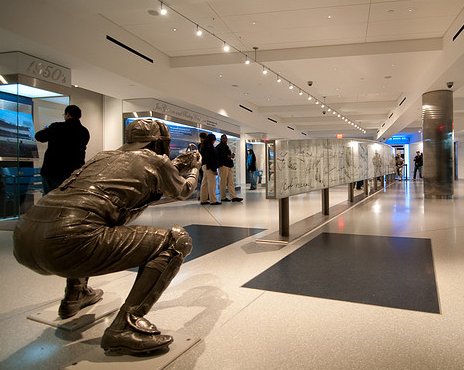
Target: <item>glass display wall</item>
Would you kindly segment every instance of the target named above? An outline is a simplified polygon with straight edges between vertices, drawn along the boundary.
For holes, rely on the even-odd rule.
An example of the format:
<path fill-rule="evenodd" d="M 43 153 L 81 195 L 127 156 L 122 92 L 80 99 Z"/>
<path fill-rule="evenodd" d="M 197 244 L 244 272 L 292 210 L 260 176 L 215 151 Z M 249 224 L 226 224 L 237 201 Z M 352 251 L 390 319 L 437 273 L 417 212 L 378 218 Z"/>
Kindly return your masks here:
<path fill-rule="evenodd" d="M 219 142 L 222 134 L 226 134 L 228 139 L 228 145 L 232 152 L 236 154 L 235 161 L 234 182 L 236 189 L 239 186 L 238 177 L 240 166 L 240 159 L 239 150 L 240 138 L 232 133 L 224 130 L 215 130 L 210 128 L 206 128 L 193 122 L 189 122 L 186 120 L 170 117 L 170 119 L 161 118 L 160 116 L 148 111 L 149 112 L 139 112 L 123 113 L 123 129 L 131 122 L 137 119 L 155 119 L 164 122 L 168 127 L 171 135 L 170 150 L 170 158 L 172 159 L 186 151 L 190 144 L 194 144 L 198 147 L 199 139 L 199 134 L 202 132 L 215 134 L 217 140 L 215 144 L 216 146 Z M 217 177 L 216 191 L 219 195 L 219 177 Z M 199 190 L 199 185 L 197 189 Z"/>
<path fill-rule="evenodd" d="M 171 135 L 170 150 L 170 155 L 171 159 L 186 151 L 187 147 L 191 144 L 195 144 L 197 146 L 199 142 L 199 135 L 201 132 L 212 133 L 217 137 L 216 146 L 219 142 L 220 138 L 223 133 L 217 131 L 199 128 L 151 116 L 139 116 L 138 118 L 128 117 L 124 119 L 124 128 L 131 122 L 137 119 L 155 119 L 164 122 L 168 127 Z M 228 140 L 228 144 L 232 152 L 237 153 L 239 138 L 233 135 L 226 133 Z"/>
<path fill-rule="evenodd" d="M 0 76 L 0 220 L 4 221 L 17 218 L 31 207 L 42 195 L 42 184 L 40 174 L 40 169 L 42 164 L 43 154 L 46 148 L 46 144 L 37 143 L 34 137 L 36 132 L 52 122 L 63 120 L 63 113 L 65 106 L 69 104 L 69 97 L 56 92 L 27 85 L 16 76 Z M 37 80 L 31 79 L 31 85 L 38 86 Z"/>

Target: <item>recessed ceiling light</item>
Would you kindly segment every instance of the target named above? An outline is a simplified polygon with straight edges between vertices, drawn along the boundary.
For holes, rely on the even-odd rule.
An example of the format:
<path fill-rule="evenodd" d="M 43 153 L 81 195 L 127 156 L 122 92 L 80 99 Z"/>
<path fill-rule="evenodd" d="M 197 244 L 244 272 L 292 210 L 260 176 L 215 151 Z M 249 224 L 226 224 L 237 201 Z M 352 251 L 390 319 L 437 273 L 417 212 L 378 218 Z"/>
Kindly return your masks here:
<path fill-rule="evenodd" d="M 390 9 L 386 12 L 391 13 L 395 12 L 394 11 L 393 9 Z"/>
<path fill-rule="evenodd" d="M 177 28 L 172 28 L 172 31 L 175 32 L 177 31 Z"/>
<path fill-rule="evenodd" d="M 254 21 L 253 20 L 252 25 L 256 25 L 256 22 Z"/>
<path fill-rule="evenodd" d="M 383 77 L 386 79 L 390 79 L 393 77 L 389 75 L 388 75 Z"/>
<path fill-rule="evenodd" d="M 330 19 L 333 17 L 330 15 L 329 14 L 327 18 Z"/>
<path fill-rule="evenodd" d="M 221 74 L 219 74 L 219 78 L 222 78 L 224 76 Z"/>
<path fill-rule="evenodd" d="M 236 88 L 240 85 L 235 84 L 230 85 L 235 88 Z"/>
<path fill-rule="evenodd" d="M 148 11 L 147 9 L 147 13 L 152 16 L 158 16 L 160 15 L 158 11 L 153 9 L 149 9 Z"/>

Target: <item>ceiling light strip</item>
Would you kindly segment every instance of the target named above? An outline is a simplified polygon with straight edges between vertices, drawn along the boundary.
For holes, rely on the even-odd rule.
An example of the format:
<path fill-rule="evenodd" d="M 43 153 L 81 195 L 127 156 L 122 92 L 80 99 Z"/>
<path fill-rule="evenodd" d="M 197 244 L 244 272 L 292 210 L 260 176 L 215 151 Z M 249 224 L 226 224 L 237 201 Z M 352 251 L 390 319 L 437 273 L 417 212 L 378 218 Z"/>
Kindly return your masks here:
<path fill-rule="evenodd" d="M 192 24 L 196 28 L 197 36 L 200 29 L 218 40 L 222 43 L 224 52 L 228 52 L 232 49 L 245 57 L 245 64 L 250 64 L 250 60 L 251 60 L 262 68 L 262 74 L 265 75 L 271 73 L 275 74 L 278 84 L 283 80 L 288 83 L 289 90 L 295 89 L 300 91 L 300 95 L 306 94 L 308 96 L 307 101 L 315 100 L 314 101 L 316 105 L 320 104 L 320 101 L 307 91 L 281 76 L 281 74 L 276 72 L 263 63 L 257 61 L 256 54 L 257 47 L 255 50 L 255 58 L 251 57 L 245 52 L 228 43 L 218 36 L 183 14 L 163 1 L 160 1 L 162 11 L 165 15 L 168 7 L 172 11 Z M 321 108 L 326 107 L 329 112 L 332 111 L 335 116 L 337 113 L 337 118 L 341 118 L 347 124 L 358 129 L 364 133 L 367 131 L 357 125 L 352 125 L 352 121 L 348 120 L 334 109 L 326 104 L 325 104 L 321 106 Z"/>

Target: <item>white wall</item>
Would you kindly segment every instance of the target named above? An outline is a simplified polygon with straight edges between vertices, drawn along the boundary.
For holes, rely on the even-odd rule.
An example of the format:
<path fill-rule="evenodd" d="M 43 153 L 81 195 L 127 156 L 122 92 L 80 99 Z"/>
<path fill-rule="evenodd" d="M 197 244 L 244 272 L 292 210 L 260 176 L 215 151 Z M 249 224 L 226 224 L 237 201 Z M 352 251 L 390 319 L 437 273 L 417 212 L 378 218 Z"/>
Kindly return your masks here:
<path fill-rule="evenodd" d="M 104 96 L 103 99 L 103 150 L 111 150 L 116 149 L 122 145 L 123 141 L 123 128 L 122 121 L 123 103 L 121 99 Z"/>
<path fill-rule="evenodd" d="M 70 104 L 78 105 L 82 112 L 81 123 L 90 131 L 90 140 L 86 152 L 86 161 L 91 158 L 99 152 L 103 150 L 103 95 L 79 88 L 72 88 L 70 96 Z"/>

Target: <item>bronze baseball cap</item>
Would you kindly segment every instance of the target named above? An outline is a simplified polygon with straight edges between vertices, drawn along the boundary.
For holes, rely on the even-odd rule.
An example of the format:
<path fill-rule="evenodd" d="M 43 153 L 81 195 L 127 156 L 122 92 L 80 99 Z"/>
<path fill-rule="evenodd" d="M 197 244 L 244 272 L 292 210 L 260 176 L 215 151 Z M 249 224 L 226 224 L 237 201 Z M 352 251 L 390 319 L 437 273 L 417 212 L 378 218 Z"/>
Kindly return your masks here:
<path fill-rule="evenodd" d="M 139 119 L 132 122 L 126 127 L 125 132 L 126 143 L 118 149 L 120 150 L 127 151 L 141 149 L 145 147 L 150 143 L 159 140 L 170 141 L 170 135 L 167 126 L 161 121 L 149 119 Z"/>

